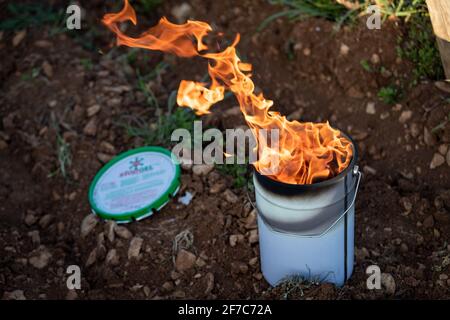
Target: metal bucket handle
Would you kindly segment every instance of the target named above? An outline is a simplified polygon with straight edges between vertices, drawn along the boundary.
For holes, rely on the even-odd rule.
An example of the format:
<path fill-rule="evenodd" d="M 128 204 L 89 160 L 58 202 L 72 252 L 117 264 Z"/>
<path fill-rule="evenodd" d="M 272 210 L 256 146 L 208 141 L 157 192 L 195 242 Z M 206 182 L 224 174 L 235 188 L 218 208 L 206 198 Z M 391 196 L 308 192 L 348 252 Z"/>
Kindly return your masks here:
<path fill-rule="evenodd" d="M 265 224 L 271 231 L 285 235 L 289 235 L 295 237 L 320 237 L 327 233 L 343 218 L 354 205 L 356 200 L 356 198 L 359 188 L 360 182 L 362 177 L 362 173 L 359 170 L 359 168 L 356 164 L 353 169 L 353 175 L 358 175 L 357 181 L 354 190 L 354 195 L 352 200 L 349 206 L 348 207 L 326 230 L 319 234 L 305 235 L 299 235 L 294 233 L 282 232 L 278 231 L 280 230 L 276 230 L 268 223 Z M 250 202 L 255 209 L 259 212 L 256 205 L 251 201 Z M 263 216 L 261 214 L 260 217 L 264 220 Z"/>

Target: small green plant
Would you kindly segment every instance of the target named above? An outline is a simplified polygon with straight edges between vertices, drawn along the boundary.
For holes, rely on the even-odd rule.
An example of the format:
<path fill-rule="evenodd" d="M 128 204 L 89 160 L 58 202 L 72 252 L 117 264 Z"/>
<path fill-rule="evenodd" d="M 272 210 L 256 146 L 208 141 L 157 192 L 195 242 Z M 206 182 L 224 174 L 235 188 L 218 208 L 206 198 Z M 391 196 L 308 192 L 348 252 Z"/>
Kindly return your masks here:
<path fill-rule="evenodd" d="M 82 66 L 83 66 L 86 71 L 91 71 L 93 68 L 93 63 L 91 59 L 87 58 L 83 59 L 80 59 L 80 62 Z"/>
<path fill-rule="evenodd" d="M 233 177 L 233 187 L 237 188 L 241 188 L 247 186 L 248 188 L 248 175 L 249 171 L 248 169 L 248 165 L 244 164 L 217 164 L 216 167 L 220 173 Z"/>
<path fill-rule="evenodd" d="M 260 31 L 267 27 L 270 23 L 279 18 L 286 17 L 291 21 L 300 20 L 311 16 L 314 17 L 320 17 L 342 23 L 352 15 L 353 11 L 349 10 L 340 4 L 333 0 L 269 0 L 269 3 L 275 5 L 282 5 L 286 7 L 286 9 L 270 16 L 263 21 L 258 27 L 257 31 Z"/>
<path fill-rule="evenodd" d="M 56 175 L 57 174 L 61 174 L 61 175 L 65 180 L 68 176 L 67 170 L 70 165 L 71 165 L 72 161 L 71 155 L 70 146 L 61 136 L 58 132 L 57 135 L 57 152 L 56 152 L 58 163 L 58 169 L 55 171 L 49 174 L 48 177 L 52 177 Z"/>
<path fill-rule="evenodd" d="M 360 63 L 363 69 L 368 72 L 372 72 L 372 68 L 370 64 L 367 60 L 364 59 L 360 61 Z"/>
<path fill-rule="evenodd" d="M 147 14 L 151 12 L 156 9 L 159 5 L 161 5 L 163 1 L 161 0 L 139 0 L 138 3 L 137 10 L 140 12 Z"/>
<path fill-rule="evenodd" d="M 400 57 L 411 61 L 414 65 L 414 76 L 416 81 L 422 79 L 430 79 L 434 80 L 443 78 L 444 74 L 439 53 L 433 32 L 431 23 L 429 18 L 424 16 L 420 17 L 415 17 L 409 22 L 406 35 L 398 40 L 399 44 L 397 48 L 397 53 Z"/>
<path fill-rule="evenodd" d="M 400 97 L 400 93 L 398 88 L 394 86 L 386 86 L 388 87 L 383 87 L 379 90 L 378 95 L 379 99 L 386 104 L 392 104 L 397 103 Z"/>
<path fill-rule="evenodd" d="M 21 80 L 24 81 L 28 81 L 36 78 L 40 75 L 41 69 L 40 67 L 34 67 L 36 68 L 32 68 L 29 72 L 27 72 L 21 75 Z"/>
<path fill-rule="evenodd" d="M 30 3 L 26 4 L 16 3 L 11 3 L 6 6 L 8 18 L 0 22 L 0 30 L 11 31 L 24 29 L 30 27 L 35 27 L 43 25 L 61 25 L 64 21 L 64 12 L 61 10 L 56 10 L 50 6 L 46 6 L 40 3 Z"/>

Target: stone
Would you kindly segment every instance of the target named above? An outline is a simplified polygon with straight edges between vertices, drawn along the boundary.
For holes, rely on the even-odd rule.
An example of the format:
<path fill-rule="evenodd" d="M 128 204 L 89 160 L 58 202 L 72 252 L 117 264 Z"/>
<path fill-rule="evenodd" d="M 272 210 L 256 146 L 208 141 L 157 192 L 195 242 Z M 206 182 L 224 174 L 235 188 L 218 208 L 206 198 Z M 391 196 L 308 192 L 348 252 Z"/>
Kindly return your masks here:
<path fill-rule="evenodd" d="M 248 229 L 256 229 L 257 227 L 257 214 L 256 209 L 253 209 L 249 214 L 246 219 L 245 222 L 245 228 Z"/>
<path fill-rule="evenodd" d="M 114 228 L 116 235 L 123 239 L 127 240 L 132 238 L 133 235 L 132 234 L 126 227 L 122 226 L 120 226 L 116 225 Z"/>
<path fill-rule="evenodd" d="M 22 31 L 18 31 L 14 36 L 12 41 L 13 47 L 17 47 L 23 40 L 25 37 L 27 33 L 27 31 L 25 30 L 20 30 Z"/>
<path fill-rule="evenodd" d="M 44 61 L 42 64 L 42 68 L 44 73 L 48 78 L 52 78 L 53 76 L 53 68 L 49 62 L 48 61 Z"/>
<path fill-rule="evenodd" d="M 444 144 L 443 144 L 439 146 L 438 149 L 439 153 L 443 155 L 444 156 L 446 155 L 449 149 L 448 145 Z"/>
<path fill-rule="evenodd" d="M 369 114 L 373 115 L 376 114 L 375 103 L 373 102 L 369 102 L 366 106 L 366 113 Z"/>
<path fill-rule="evenodd" d="M 205 280 L 204 280 L 206 283 L 205 295 L 209 295 L 214 288 L 214 284 L 215 278 L 213 273 L 209 272 L 205 275 Z"/>
<path fill-rule="evenodd" d="M 394 277 L 391 274 L 387 273 L 382 273 L 381 276 L 381 283 L 382 285 L 385 289 L 386 293 L 390 295 L 394 295 L 396 290 L 396 285 Z"/>
<path fill-rule="evenodd" d="M 433 156 L 433 157 L 430 164 L 430 169 L 434 169 L 444 164 L 446 160 L 445 159 L 441 154 L 437 153 L 436 152 Z"/>
<path fill-rule="evenodd" d="M 185 271 L 190 269 L 194 267 L 196 262 L 196 256 L 192 253 L 184 249 L 181 249 L 178 253 L 175 262 L 175 267 L 177 271 Z"/>
<path fill-rule="evenodd" d="M 250 244 L 254 244 L 259 242 L 258 232 L 257 229 L 253 229 L 255 230 L 251 230 L 249 233 L 248 239 Z"/>
<path fill-rule="evenodd" d="M 353 86 L 347 90 L 347 95 L 352 98 L 361 99 L 365 97 L 364 93 L 360 91 L 360 90 Z"/>
<path fill-rule="evenodd" d="M 226 201 L 232 203 L 232 204 L 237 203 L 239 199 L 231 190 L 227 189 L 223 194 L 224 197 Z"/>
<path fill-rule="evenodd" d="M 431 146 L 435 145 L 437 141 L 435 135 L 431 132 L 430 131 L 427 127 L 424 127 L 424 141 L 426 145 Z"/>
<path fill-rule="evenodd" d="M 242 243 L 244 240 L 244 235 L 240 234 L 234 234 L 229 237 L 229 242 L 231 247 L 235 247 L 237 243 Z"/>
<path fill-rule="evenodd" d="M 403 124 L 405 123 L 412 118 L 413 112 L 410 110 L 404 110 L 406 111 L 402 111 L 402 113 L 401 113 L 399 118 L 399 122 Z"/>
<path fill-rule="evenodd" d="M 40 234 L 38 230 L 33 230 L 35 231 L 31 231 L 27 234 L 31 239 L 33 244 L 38 245 L 40 245 Z"/>
<path fill-rule="evenodd" d="M 192 168 L 193 174 L 199 176 L 205 176 L 209 174 L 213 169 L 214 167 L 214 165 L 210 164 L 200 164 L 198 165 L 194 165 Z"/>
<path fill-rule="evenodd" d="M 97 130 L 97 125 L 96 120 L 95 118 L 91 118 L 88 122 L 83 129 L 83 133 L 88 136 L 96 136 Z"/>
<path fill-rule="evenodd" d="M 182 23 L 186 21 L 186 20 L 190 15 L 192 11 L 192 7 L 187 3 L 185 2 L 181 4 L 174 6 L 171 11 L 172 15 L 174 16 L 177 21 L 177 22 Z"/>
<path fill-rule="evenodd" d="M 52 255 L 46 248 L 41 248 L 36 252 L 35 252 L 33 256 L 29 259 L 29 263 L 34 267 L 38 269 L 42 269 L 46 267 L 51 259 Z"/>
<path fill-rule="evenodd" d="M 81 224 L 81 237 L 84 238 L 95 228 L 98 222 L 98 217 L 92 214 L 90 214 L 84 218 Z"/>
<path fill-rule="evenodd" d="M 99 112 L 100 112 L 101 108 L 102 107 L 98 104 L 94 104 L 96 105 L 93 105 L 87 109 L 87 116 L 90 117 L 94 116 L 95 115 Z"/>
<path fill-rule="evenodd" d="M 100 162 L 105 163 L 109 162 L 113 157 L 112 155 L 103 153 L 102 152 L 98 152 L 100 153 L 97 153 L 97 157 Z"/>
<path fill-rule="evenodd" d="M 117 223 L 116 222 L 112 220 L 108 220 L 105 225 L 105 230 L 106 236 L 110 243 L 113 243 L 115 239 L 115 234 L 114 230 L 117 225 Z"/>
<path fill-rule="evenodd" d="M 378 54 L 374 53 L 371 57 L 371 59 L 370 60 L 372 64 L 379 64 L 380 62 L 380 58 Z"/>
<path fill-rule="evenodd" d="M 350 49 L 346 44 L 342 43 L 340 47 L 340 55 L 344 56 L 348 55 L 348 54 L 350 50 Z"/>
<path fill-rule="evenodd" d="M 53 220 L 53 216 L 50 214 L 46 214 L 39 220 L 39 224 L 42 229 L 44 229 L 48 227 Z"/>
<path fill-rule="evenodd" d="M 25 215 L 24 222 L 27 226 L 30 226 L 36 223 L 38 219 L 33 213 L 29 212 Z"/>
<path fill-rule="evenodd" d="M 135 259 L 139 258 L 139 255 L 142 247 L 143 241 L 143 239 L 139 237 L 135 237 L 130 241 L 130 245 L 128 251 L 128 259 Z"/>
<path fill-rule="evenodd" d="M 99 149 L 103 152 L 109 154 L 115 154 L 116 152 L 115 146 L 110 143 L 106 141 L 102 141 L 100 144 Z"/>
<path fill-rule="evenodd" d="M 167 292 L 171 292 L 174 288 L 174 286 L 172 282 L 171 281 L 167 281 L 162 285 L 162 289 Z"/>
<path fill-rule="evenodd" d="M 420 134 L 420 129 L 419 124 L 415 123 L 412 123 L 410 126 L 410 133 L 412 137 L 417 138 Z"/>
<path fill-rule="evenodd" d="M 248 268 L 249 269 L 247 264 L 243 262 L 237 261 L 233 262 L 232 261 L 231 268 L 232 268 L 232 272 L 235 273 L 245 274 L 248 272 Z"/>
<path fill-rule="evenodd" d="M 311 54 L 311 49 L 309 48 L 304 48 L 303 50 L 303 54 L 306 56 L 310 56 Z"/>
<path fill-rule="evenodd" d="M 26 300 L 26 298 L 23 290 L 15 290 L 11 292 L 9 292 L 5 291 L 3 295 L 2 300 Z"/>
<path fill-rule="evenodd" d="M 118 255 L 117 256 L 117 251 L 116 249 L 113 249 L 109 250 L 106 256 L 105 261 L 107 265 L 116 266 L 119 264 L 120 259 Z"/>
<path fill-rule="evenodd" d="M 90 253 L 87 260 L 86 261 L 85 266 L 88 267 L 94 264 L 97 260 L 97 248 L 94 248 Z"/>

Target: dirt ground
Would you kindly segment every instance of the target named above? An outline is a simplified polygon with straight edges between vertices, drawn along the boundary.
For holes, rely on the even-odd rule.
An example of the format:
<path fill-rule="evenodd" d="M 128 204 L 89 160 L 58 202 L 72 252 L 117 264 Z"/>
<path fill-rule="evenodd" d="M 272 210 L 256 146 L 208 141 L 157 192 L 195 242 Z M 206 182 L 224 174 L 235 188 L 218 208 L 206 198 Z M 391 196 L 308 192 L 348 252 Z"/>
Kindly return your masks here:
<path fill-rule="evenodd" d="M 206 175 L 196 175 L 190 170 L 183 170 L 181 195 L 188 191 L 195 195 L 187 207 L 175 199 L 149 219 L 118 227 L 90 216 L 87 190 L 94 175 L 113 155 L 146 144 L 142 138 L 130 136 L 120 124 L 123 119 L 138 118 L 153 126 L 155 113 L 136 86 L 136 67 L 150 73 L 161 60 L 170 66 L 149 83 L 162 106 L 181 79 L 198 80 L 206 74 L 206 67 L 203 61 L 180 59 L 154 52 L 137 51 L 131 65 L 125 57 L 130 48 L 112 48 L 114 37 L 99 22 L 103 14 L 121 6 L 103 5 L 103 1 L 91 1 L 83 7 L 86 11 L 83 28 L 95 29 L 94 36 L 75 37 L 62 33 L 53 35 L 47 27 L 29 28 L 20 40 L 15 32 L 0 35 L 0 168 L 0 297 L 35 299 L 164 299 L 168 298 L 249 299 L 403 299 L 450 299 L 450 124 L 431 133 L 450 113 L 449 92 L 438 88 L 433 81 L 421 81 L 407 88 L 399 102 L 391 105 L 381 102 L 376 93 L 386 84 L 412 84 L 412 63 L 398 57 L 396 49 L 399 36 L 405 32 L 402 22 L 388 20 L 380 30 L 368 30 L 363 20 L 335 32 L 333 22 L 313 18 L 292 23 L 278 19 L 258 34 L 255 29 L 269 15 L 280 10 L 264 1 L 210 1 L 190 0 L 190 18 L 206 21 L 231 38 L 237 31 L 243 37 L 238 47 L 240 55 L 254 66 L 253 79 L 266 96 L 275 101 L 275 109 L 293 118 L 308 121 L 326 121 L 352 135 L 357 142 L 360 155 L 359 165 L 364 175 L 356 203 L 354 276 L 341 289 L 328 284 L 292 283 L 271 289 L 261 274 L 255 217 L 246 189 L 233 187 L 233 178 L 214 169 Z M 212 108 L 215 112 L 206 118 L 210 124 L 223 129 L 244 124 L 243 116 L 231 111 L 237 105 L 233 97 Z M 375 263 L 384 274 L 382 290 L 367 290 L 365 269 Z M 70 291 L 66 285 L 66 267 L 75 264 L 82 268 L 82 290 Z M 165 0 L 154 14 L 140 19 L 143 25 L 150 26 L 162 15 L 174 18 L 171 12 L 177 2 Z M 65 177 L 59 172 L 58 136 L 70 147 L 71 160 Z M 136 237 L 144 239 L 137 257 L 130 257 L 129 246 Z M 177 244 L 186 248 L 179 261 L 175 261 L 174 240 L 185 239 Z M 369 72 L 361 67 L 361 60 L 369 61 L 373 70 Z M 175 262 L 187 264 L 186 271 L 177 271 Z M 94 44 L 94 51 L 85 47 L 88 40 Z"/>

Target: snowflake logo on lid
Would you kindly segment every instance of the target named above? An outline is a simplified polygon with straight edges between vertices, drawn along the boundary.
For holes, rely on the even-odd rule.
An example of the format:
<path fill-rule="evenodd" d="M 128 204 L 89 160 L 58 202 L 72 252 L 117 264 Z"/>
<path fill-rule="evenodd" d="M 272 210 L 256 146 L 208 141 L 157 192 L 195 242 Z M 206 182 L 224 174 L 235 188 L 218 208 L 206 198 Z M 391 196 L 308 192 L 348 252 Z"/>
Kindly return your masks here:
<path fill-rule="evenodd" d="M 129 169 L 132 170 L 139 170 L 140 167 L 143 166 L 143 158 L 141 158 L 135 157 L 135 159 L 130 161 L 130 165 Z"/>

